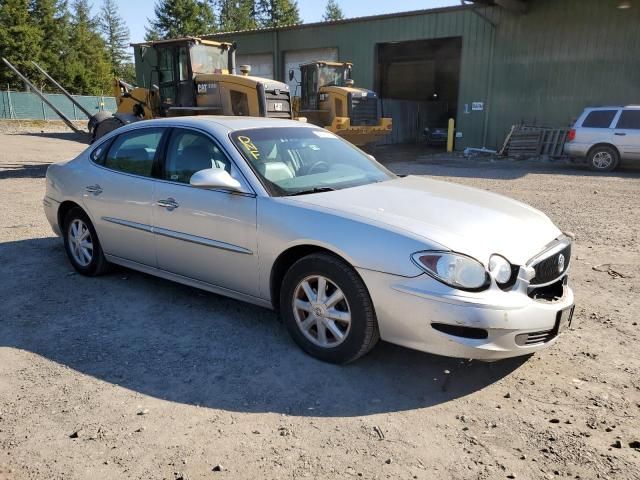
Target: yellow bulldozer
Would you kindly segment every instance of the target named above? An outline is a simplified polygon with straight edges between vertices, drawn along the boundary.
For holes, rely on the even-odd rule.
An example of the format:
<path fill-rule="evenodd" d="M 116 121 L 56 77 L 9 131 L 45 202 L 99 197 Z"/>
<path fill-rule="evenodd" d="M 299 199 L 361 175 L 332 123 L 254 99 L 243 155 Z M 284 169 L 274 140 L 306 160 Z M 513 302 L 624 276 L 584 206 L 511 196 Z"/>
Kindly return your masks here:
<path fill-rule="evenodd" d="M 292 118 L 292 113 L 289 89 L 285 83 L 249 75 L 250 66 L 240 66 L 241 74 L 236 74 L 235 56 L 236 44 L 206 40 L 196 37 L 187 37 L 175 39 L 148 42 L 132 45 L 136 51 L 136 72 L 149 72 L 149 88 L 132 86 L 119 79 L 114 79 L 114 93 L 118 110 L 113 114 L 106 112 L 92 118 L 88 127 L 94 140 L 125 124 L 144 119 L 192 115 L 221 115 Z"/>
<path fill-rule="evenodd" d="M 355 87 L 351 76 L 353 64 L 348 62 L 314 61 L 300 65 L 300 95 L 293 98 L 293 117 L 305 117 L 308 122 L 321 126 L 359 146 L 379 140 L 390 133 L 392 128 L 392 118 L 382 118 L 380 100 L 375 92 Z M 295 80 L 295 71 L 289 70 L 289 81 Z"/>

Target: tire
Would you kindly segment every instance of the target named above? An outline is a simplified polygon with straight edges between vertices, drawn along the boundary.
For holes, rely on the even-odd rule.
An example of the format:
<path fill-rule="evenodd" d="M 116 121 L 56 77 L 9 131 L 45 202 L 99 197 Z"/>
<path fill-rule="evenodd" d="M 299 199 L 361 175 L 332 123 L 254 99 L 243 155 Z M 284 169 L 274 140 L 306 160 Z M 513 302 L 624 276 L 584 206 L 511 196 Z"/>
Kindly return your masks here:
<path fill-rule="evenodd" d="M 117 118 L 112 116 L 102 120 L 97 123 L 94 128 L 92 138 L 92 143 L 98 140 L 104 136 L 120 127 L 124 126 L 124 122 Z"/>
<path fill-rule="evenodd" d="M 587 157 L 587 161 L 590 169 L 594 171 L 605 172 L 613 171 L 618 165 L 619 161 L 619 155 L 616 149 L 609 146 L 604 145 L 600 146 L 597 146 L 591 149 Z"/>
<path fill-rule="evenodd" d="M 284 277 L 280 297 L 280 310 L 283 321 L 295 342 L 307 353 L 323 361 L 339 364 L 345 364 L 353 361 L 369 352 L 379 340 L 379 333 L 377 321 L 372 301 L 364 283 L 354 269 L 343 261 L 329 254 L 317 253 L 304 257 L 291 266 Z M 324 278 L 325 294 L 318 299 L 317 295 L 321 284 L 321 278 Z"/>
<path fill-rule="evenodd" d="M 66 252 L 71 264 L 78 273 L 87 276 L 98 276 L 109 270 L 109 264 L 105 258 L 96 232 L 89 218 L 81 208 L 75 207 L 70 210 L 65 217 L 63 233 L 64 243 Z M 73 237 L 84 236 L 83 244 L 76 244 Z"/>

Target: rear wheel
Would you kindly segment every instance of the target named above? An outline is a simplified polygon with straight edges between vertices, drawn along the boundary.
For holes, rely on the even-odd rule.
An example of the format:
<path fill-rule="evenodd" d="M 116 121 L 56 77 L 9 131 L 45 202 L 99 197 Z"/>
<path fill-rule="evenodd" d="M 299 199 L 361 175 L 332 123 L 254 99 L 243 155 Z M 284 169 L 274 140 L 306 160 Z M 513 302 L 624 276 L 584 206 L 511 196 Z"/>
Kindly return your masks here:
<path fill-rule="evenodd" d="M 594 147 L 589 153 L 587 157 L 589 168 L 595 171 L 608 172 L 614 170 L 617 166 L 619 162 L 619 153 L 612 147 L 604 145 Z"/>
<path fill-rule="evenodd" d="M 372 302 L 365 285 L 353 268 L 341 260 L 331 255 L 322 253 L 310 255 L 301 259 L 292 266 L 284 277 L 280 301 L 281 314 L 291 336 L 302 349 L 311 355 L 324 361 L 341 364 L 350 362 L 367 353 L 377 343 L 379 336 L 377 322 Z"/>
<path fill-rule="evenodd" d="M 90 220 L 84 211 L 79 208 L 73 208 L 67 213 L 64 223 L 64 243 L 67 254 L 71 263 L 75 270 L 84 275 L 91 276 L 96 276 L 106 272 L 109 265 L 105 258 L 95 230 Z"/>

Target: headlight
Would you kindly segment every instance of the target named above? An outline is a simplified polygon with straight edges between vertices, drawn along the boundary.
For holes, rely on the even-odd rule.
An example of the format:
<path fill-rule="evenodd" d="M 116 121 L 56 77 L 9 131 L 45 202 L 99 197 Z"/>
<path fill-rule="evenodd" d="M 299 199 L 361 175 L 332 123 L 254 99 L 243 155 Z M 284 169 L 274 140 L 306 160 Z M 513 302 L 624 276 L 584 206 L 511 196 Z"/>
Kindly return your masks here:
<path fill-rule="evenodd" d="M 502 284 L 506 284 L 511 279 L 512 273 L 512 267 L 510 263 L 503 257 L 499 255 L 491 255 L 489 262 L 489 270 L 491 274 L 495 279 L 497 283 Z"/>
<path fill-rule="evenodd" d="M 450 252 L 428 251 L 426 252 L 419 252 L 412 255 L 413 261 L 422 269 L 427 273 L 436 279 L 452 287 L 465 290 L 481 290 L 489 286 L 489 277 L 487 272 L 482 264 L 473 258 L 461 254 Z"/>

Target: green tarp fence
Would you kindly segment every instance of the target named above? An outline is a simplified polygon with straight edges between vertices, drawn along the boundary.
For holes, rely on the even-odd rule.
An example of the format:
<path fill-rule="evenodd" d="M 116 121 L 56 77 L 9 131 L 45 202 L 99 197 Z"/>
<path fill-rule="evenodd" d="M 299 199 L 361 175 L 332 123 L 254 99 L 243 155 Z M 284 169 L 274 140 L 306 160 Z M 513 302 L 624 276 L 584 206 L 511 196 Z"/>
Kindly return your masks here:
<path fill-rule="evenodd" d="M 48 120 L 59 120 L 58 115 L 47 105 L 33 93 L 10 91 L 0 91 L 0 119 Z M 75 100 L 91 113 L 96 113 L 101 110 L 116 112 L 115 98 L 99 96 L 74 96 Z M 83 112 L 78 109 L 68 98 L 61 94 L 45 94 L 49 101 L 71 120 L 83 120 L 87 119 Z"/>

